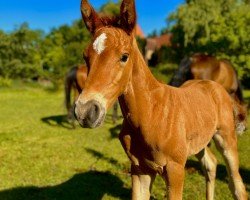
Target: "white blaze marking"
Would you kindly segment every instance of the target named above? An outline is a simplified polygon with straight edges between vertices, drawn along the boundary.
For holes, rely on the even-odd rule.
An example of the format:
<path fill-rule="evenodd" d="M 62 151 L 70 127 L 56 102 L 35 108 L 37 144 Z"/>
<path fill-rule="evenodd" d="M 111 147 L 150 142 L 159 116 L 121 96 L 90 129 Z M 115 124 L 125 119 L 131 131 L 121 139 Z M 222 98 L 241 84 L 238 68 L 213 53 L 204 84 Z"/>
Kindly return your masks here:
<path fill-rule="evenodd" d="M 98 53 L 96 54 L 100 54 L 104 51 L 105 47 L 105 44 L 104 46 L 105 41 L 107 38 L 106 34 L 104 33 L 101 34 L 101 35 L 97 37 L 93 44 L 93 49 Z"/>

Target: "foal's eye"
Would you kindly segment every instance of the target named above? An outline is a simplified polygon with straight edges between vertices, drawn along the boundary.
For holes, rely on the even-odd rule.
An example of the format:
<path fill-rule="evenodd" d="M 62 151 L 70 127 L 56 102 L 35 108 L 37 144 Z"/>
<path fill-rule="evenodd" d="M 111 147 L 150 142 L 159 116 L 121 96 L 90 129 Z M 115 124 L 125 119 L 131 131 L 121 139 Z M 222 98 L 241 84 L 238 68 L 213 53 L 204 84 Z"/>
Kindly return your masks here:
<path fill-rule="evenodd" d="M 127 62 L 129 55 L 130 54 L 123 54 L 120 59 L 120 61 L 124 63 Z"/>

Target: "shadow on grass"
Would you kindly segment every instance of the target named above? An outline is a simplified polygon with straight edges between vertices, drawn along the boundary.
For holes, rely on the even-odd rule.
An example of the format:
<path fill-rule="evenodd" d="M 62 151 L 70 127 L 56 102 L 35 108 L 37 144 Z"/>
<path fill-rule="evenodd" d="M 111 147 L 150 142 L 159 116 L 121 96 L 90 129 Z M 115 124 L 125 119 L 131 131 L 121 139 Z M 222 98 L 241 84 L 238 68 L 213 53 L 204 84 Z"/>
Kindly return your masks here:
<path fill-rule="evenodd" d="M 41 118 L 41 121 L 47 124 L 47 125 L 61 127 L 68 129 L 74 129 L 75 127 L 74 122 L 69 122 L 67 118 L 67 115 L 54 115 L 56 116 L 52 116 Z"/>
<path fill-rule="evenodd" d="M 108 162 L 114 165 L 120 170 L 121 170 L 121 173 L 125 174 L 130 175 L 130 171 L 128 168 L 129 165 L 119 163 L 118 160 L 115 159 L 104 155 L 104 154 L 97 151 L 93 149 L 87 148 L 85 148 L 86 152 L 97 158 L 97 160 L 90 166 L 90 170 L 95 170 L 95 165 L 98 161 L 99 160 L 103 160 Z"/>
<path fill-rule="evenodd" d="M 53 116 L 45 117 L 41 118 L 41 121 L 50 126 L 60 127 L 68 129 L 74 129 L 76 128 L 78 123 L 77 120 L 68 120 L 68 119 L 67 115 L 57 115 Z M 105 119 L 105 123 L 114 124 L 112 120 L 112 115 L 108 113 Z M 118 115 L 117 121 L 121 119 L 123 117 L 119 116 Z M 120 126 L 119 124 L 118 127 Z"/>
<path fill-rule="evenodd" d="M 0 191 L 0 199 L 3 200 L 65 200 L 101 200 L 104 195 L 107 195 L 121 199 L 130 199 L 130 190 L 123 187 L 123 182 L 119 178 L 108 172 L 89 171 L 89 172 L 82 173 L 74 175 L 73 177 L 65 182 L 55 186 L 41 187 L 29 186 L 31 187 L 19 187 L 3 191 Z"/>
<path fill-rule="evenodd" d="M 114 122 L 113 118 L 113 114 L 108 113 L 107 115 L 106 113 L 105 123 L 112 124 L 114 125 L 119 123 L 119 119 L 120 120 L 124 117 L 122 115 L 118 115 L 115 120 Z"/>
<path fill-rule="evenodd" d="M 111 136 L 110 135 L 111 139 L 117 139 L 121 130 L 122 126 L 122 124 L 119 124 L 109 129 Z"/>
<path fill-rule="evenodd" d="M 227 173 L 226 166 L 221 164 L 218 164 L 217 167 L 216 179 L 218 179 L 224 182 L 229 182 Z M 198 161 L 190 160 L 188 160 L 186 164 L 186 169 L 187 173 L 191 173 L 190 174 L 196 171 L 199 171 L 200 174 L 202 174 L 202 172 L 200 164 Z M 247 184 L 247 190 L 250 191 L 250 169 L 240 168 L 240 173 L 243 180 L 244 184 Z"/>
<path fill-rule="evenodd" d="M 85 148 L 86 151 L 91 154 L 99 160 L 99 159 L 104 160 L 108 162 L 117 166 L 119 165 L 118 161 L 116 159 L 112 158 L 110 158 L 99 152 L 93 149 L 87 148 Z"/>

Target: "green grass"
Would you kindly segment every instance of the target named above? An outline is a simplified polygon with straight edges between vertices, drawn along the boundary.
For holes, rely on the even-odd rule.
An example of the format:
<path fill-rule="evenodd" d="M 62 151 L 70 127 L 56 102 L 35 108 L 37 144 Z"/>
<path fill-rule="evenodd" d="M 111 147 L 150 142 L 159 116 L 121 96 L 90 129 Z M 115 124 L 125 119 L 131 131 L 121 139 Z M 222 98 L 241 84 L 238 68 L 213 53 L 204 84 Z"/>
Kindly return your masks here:
<path fill-rule="evenodd" d="M 79 128 L 72 129 L 65 119 L 65 110 L 63 104 L 63 94 L 61 89 L 57 92 L 52 92 L 36 87 L 21 85 L 22 86 L 11 88 L 4 88 L 0 89 L 0 200 L 50 200 L 54 199 L 65 200 L 79 199 L 94 200 L 103 199 L 107 200 L 112 199 L 130 199 L 131 187 L 129 172 L 129 162 L 121 146 L 117 137 L 119 132 L 121 119 L 117 125 L 112 125 L 110 115 L 108 115 L 105 124 L 100 128 L 92 130 Z M 184 199 L 189 199 L 200 200 L 205 199 L 205 182 L 200 170 L 199 164 L 195 159 L 191 158 L 188 162 L 187 167 L 184 191 Z M 239 138 L 239 149 L 241 165 L 241 172 L 249 193 L 250 191 L 250 138 L 249 131 Z M 217 157 L 220 161 L 218 168 L 216 187 L 216 200 L 232 199 L 232 198 L 227 186 L 227 179 L 225 166 L 220 156 Z M 154 199 L 163 199 L 165 194 L 165 184 L 159 176 L 154 183 L 152 195 Z M 247 92 L 249 98 L 250 92 Z"/>

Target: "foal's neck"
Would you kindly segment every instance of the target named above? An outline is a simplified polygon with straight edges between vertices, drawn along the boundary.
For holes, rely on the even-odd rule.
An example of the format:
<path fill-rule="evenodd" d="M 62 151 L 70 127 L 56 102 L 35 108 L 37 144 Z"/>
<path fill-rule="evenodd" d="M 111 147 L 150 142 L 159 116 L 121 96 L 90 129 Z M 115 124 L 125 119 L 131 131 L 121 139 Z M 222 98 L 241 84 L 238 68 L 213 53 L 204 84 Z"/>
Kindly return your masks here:
<path fill-rule="evenodd" d="M 152 105 L 152 102 L 155 97 L 153 93 L 162 86 L 155 78 L 152 74 L 145 62 L 142 55 L 139 50 L 135 41 L 133 47 L 134 51 L 131 59 L 133 59 L 133 69 L 131 77 L 126 89 L 123 95 L 119 98 L 123 114 L 125 119 L 129 117 L 131 122 L 133 126 L 138 127 L 140 123 L 141 119 L 141 115 L 145 115 L 145 112 L 149 112 Z"/>
<path fill-rule="evenodd" d="M 154 89 L 156 89 L 160 84 L 152 74 L 148 66 L 147 66 L 141 53 L 136 42 L 136 40 L 133 45 L 134 51 L 133 60 L 134 66 L 133 64 L 132 78 L 131 83 L 135 92 L 138 88 L 139 91 L 144 90 L 146 94 L 147 93 Z"/>

